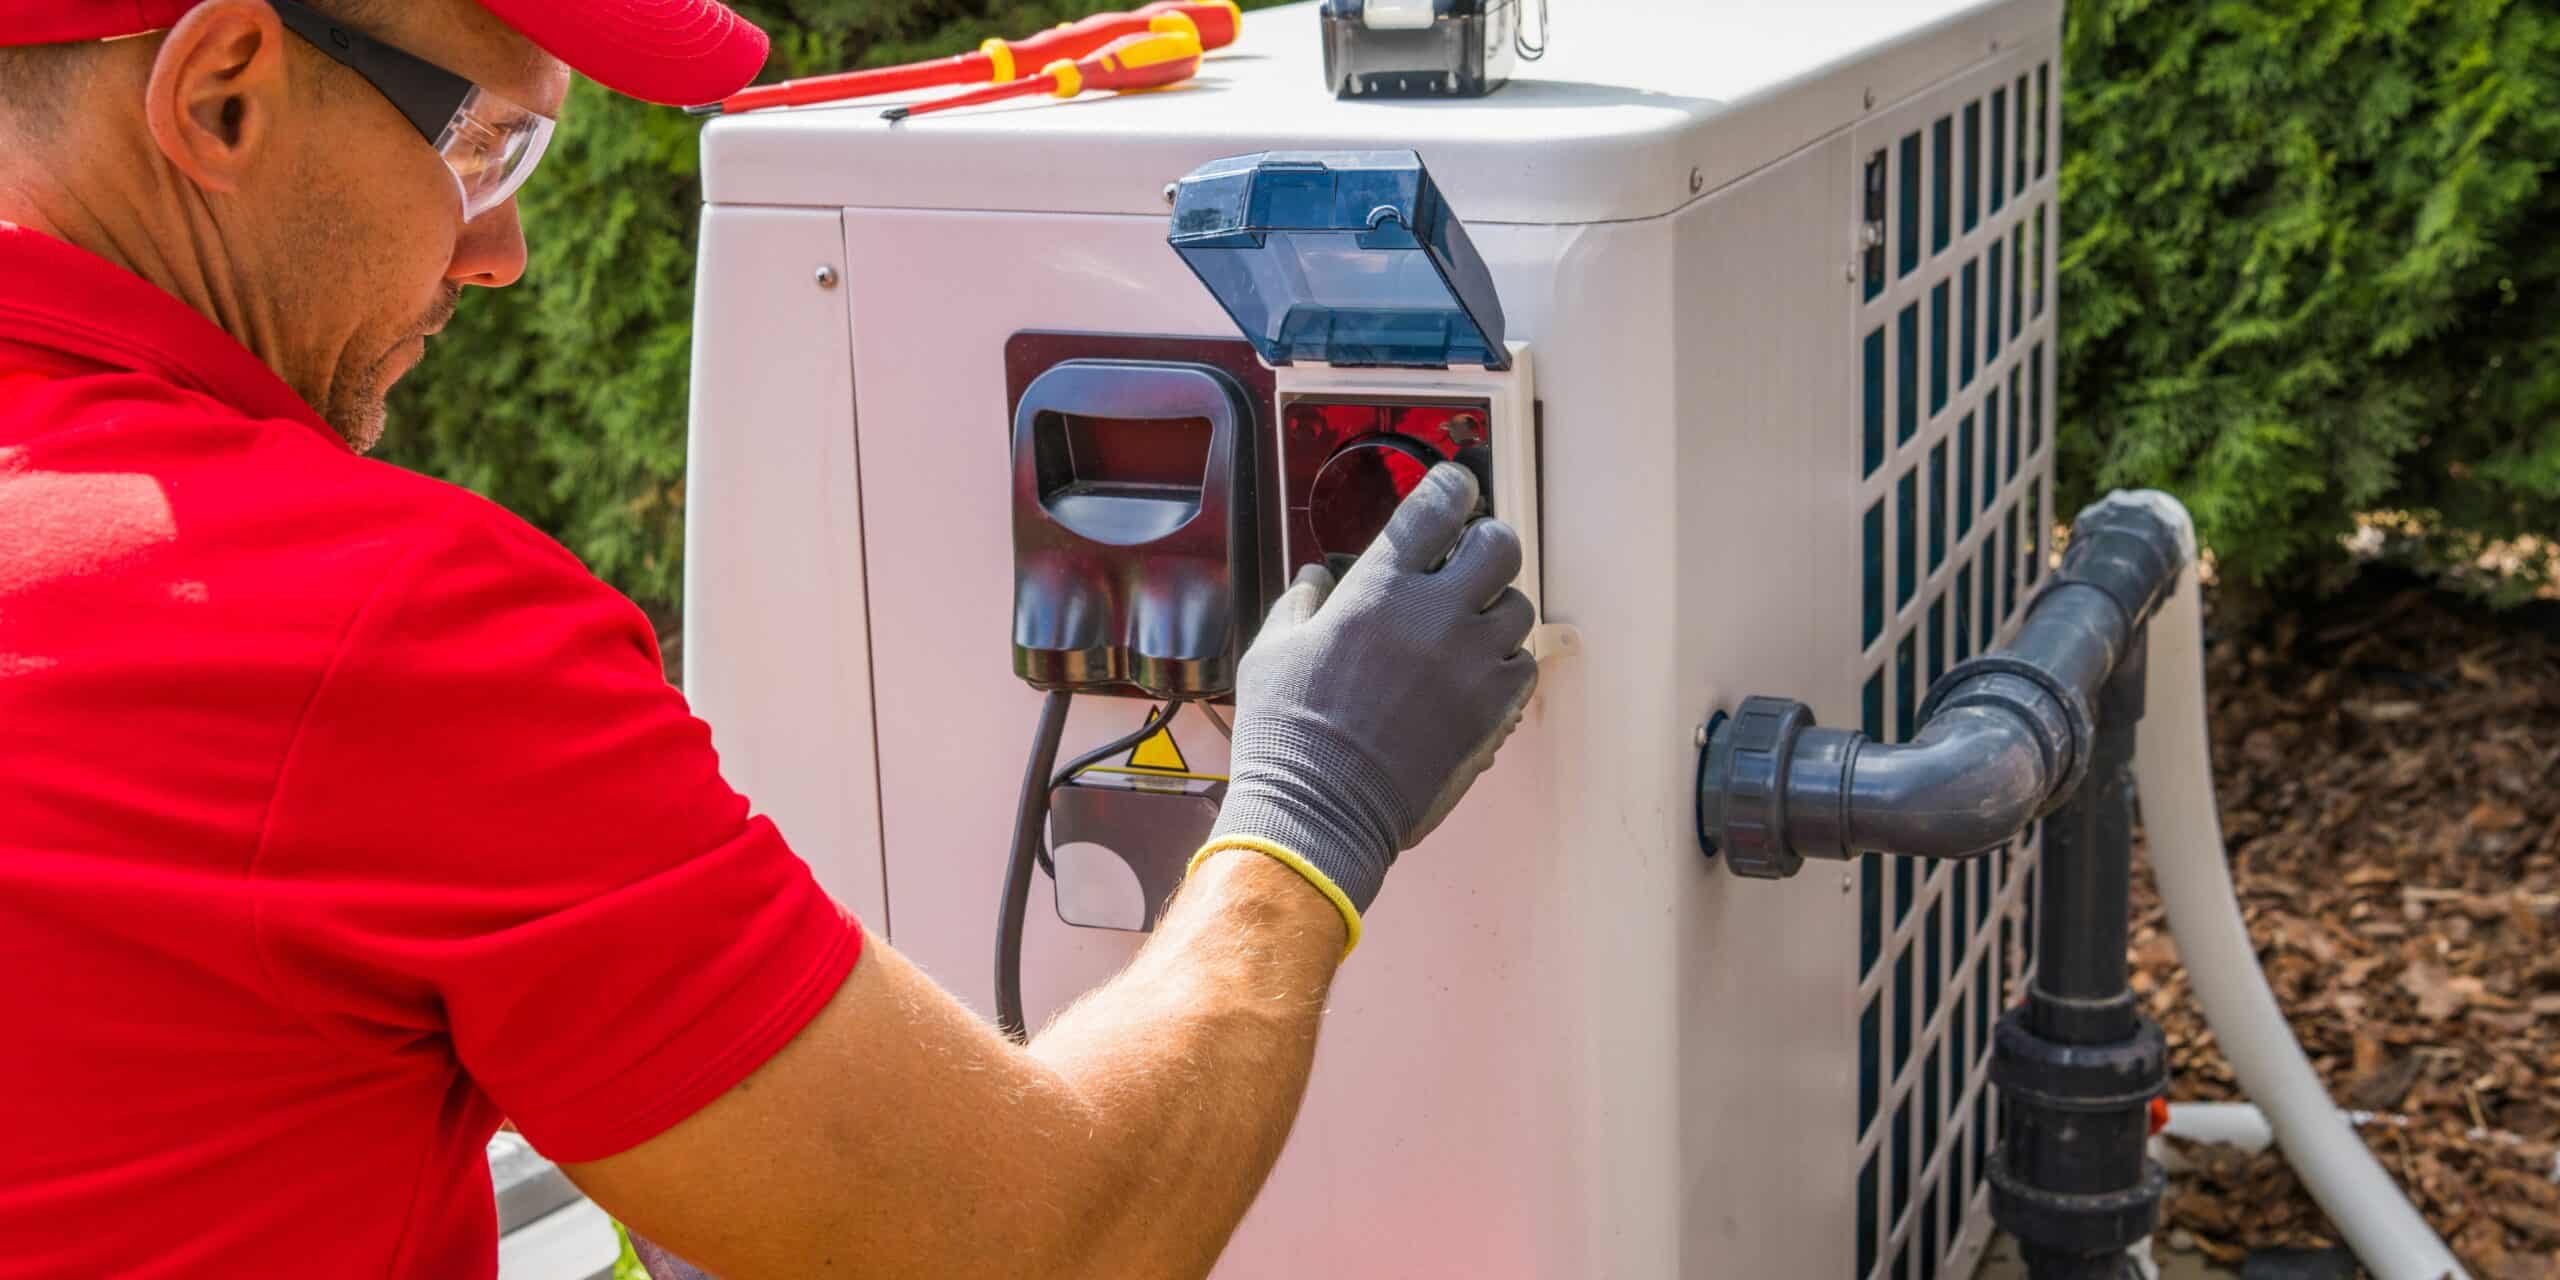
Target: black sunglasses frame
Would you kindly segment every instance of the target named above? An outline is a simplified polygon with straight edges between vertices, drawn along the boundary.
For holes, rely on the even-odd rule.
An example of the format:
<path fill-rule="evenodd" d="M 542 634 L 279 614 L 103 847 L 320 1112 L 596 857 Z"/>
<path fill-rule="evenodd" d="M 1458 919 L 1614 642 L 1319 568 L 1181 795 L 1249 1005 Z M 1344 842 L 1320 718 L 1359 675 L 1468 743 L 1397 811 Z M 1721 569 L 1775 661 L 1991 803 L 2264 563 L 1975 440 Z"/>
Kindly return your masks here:
<path fill-rule="evenodd" d="M 440 145 L 445 132 L 476 86 L 474 82 L 387 43 L 372 38 L 294 0 L 268 0 L 285 26 L 324 54 L 364 78 L 413 125 L 430 146 Z"/>

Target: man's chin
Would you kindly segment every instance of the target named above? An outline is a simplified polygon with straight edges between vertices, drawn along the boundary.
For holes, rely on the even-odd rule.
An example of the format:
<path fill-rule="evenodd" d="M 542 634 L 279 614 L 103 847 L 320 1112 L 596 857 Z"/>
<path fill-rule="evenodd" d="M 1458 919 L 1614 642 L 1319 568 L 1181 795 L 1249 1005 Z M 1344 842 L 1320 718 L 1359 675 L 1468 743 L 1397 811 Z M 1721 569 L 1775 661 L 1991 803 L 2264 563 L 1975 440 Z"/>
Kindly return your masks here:
<path fill-rule="evenodd" d="M 385 430 L 387 415 L 386 403 L 378 396 L 361 402 L 337 407 L 323 417 L 353 451 L 359 454 L 369 454 L 378 444 Z"/>
<path fill-rule="evenodd" d="M 378 444 L 386 428 L 388 391 L 422 361 L 426 345 L 425 336 L 413 336 L 394 346 L 361 377 L 348 384 L 354 394 L 336 399 L 323 416 L 354 451 L 367 454 Z"/>
<path fill-rule="evenodd" d="M 387 418 L 387 392 L 398 375 L 378 367 L 359 387 L 354 388 L 355 394 L 335 398 L 323 417 L 342 439 L 358 454 L 368 453 L 378 444 L 384 432 Z"/>

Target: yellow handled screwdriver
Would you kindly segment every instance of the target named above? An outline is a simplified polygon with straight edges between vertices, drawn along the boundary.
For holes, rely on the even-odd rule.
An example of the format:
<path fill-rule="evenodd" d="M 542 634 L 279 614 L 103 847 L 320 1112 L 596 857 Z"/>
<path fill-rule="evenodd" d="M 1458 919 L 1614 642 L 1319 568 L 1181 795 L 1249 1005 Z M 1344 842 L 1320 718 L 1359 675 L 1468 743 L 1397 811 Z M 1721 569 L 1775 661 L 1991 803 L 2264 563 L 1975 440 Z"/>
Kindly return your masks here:
<path fill-rule="evenodd" d="M 1128 92 L 1166 87 L 1190 79 L 1199 69 L 1204 50 L 1196 30 L 1173 29 L 1126 36 L 1081 59 L 1062 59 L 1049 63 L 1039 74 L 1009 83 L 910 106 L 893 107 L 883 112 L 884 119 L 896 121 L 915 115 L 1045 93 L 1065 100 L 1096 89 Z"/>

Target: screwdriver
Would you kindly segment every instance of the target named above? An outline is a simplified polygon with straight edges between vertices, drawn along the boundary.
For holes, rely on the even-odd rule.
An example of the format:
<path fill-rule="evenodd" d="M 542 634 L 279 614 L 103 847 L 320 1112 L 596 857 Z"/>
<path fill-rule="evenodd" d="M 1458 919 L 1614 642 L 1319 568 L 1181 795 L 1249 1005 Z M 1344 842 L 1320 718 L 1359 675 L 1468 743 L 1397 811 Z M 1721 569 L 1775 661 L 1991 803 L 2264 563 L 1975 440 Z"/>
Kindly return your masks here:
<path fill-rule="evenodd" d="M 1236 0 L 1157 0 L 1134 10 L 1098 13 L 1015 42 L 990 38 L 972 52 L 941 59 L 792 80 L 746 89 L 720 102 L 688 107 L 690 115 L 735 114 L 773 106 L 802 105 L 961 84 L 1013 82 L 1020 68 L 1045 68 L 1056 61 L 1084 58 L 1116 40 L 1135 35 L 1175 31 L 1187 19 L 1204 52 L 1232 45 L 1240 29 L 1241 13 Z"/>
<path fill-rule="evenodd" d="M 1198 37 L 1189 31 L 1168 31 L 1126 36 L 1081 59 L 1052 61 L 1036 76 L 914 105 L 889 108 L 881 115 L 892 122 L 914 115 L 1046 93 L 1065 99 L 1093 90 L 1127 91 L 1159 88 L 1179 83 L 1196 75 L 1203 52 Z"/>

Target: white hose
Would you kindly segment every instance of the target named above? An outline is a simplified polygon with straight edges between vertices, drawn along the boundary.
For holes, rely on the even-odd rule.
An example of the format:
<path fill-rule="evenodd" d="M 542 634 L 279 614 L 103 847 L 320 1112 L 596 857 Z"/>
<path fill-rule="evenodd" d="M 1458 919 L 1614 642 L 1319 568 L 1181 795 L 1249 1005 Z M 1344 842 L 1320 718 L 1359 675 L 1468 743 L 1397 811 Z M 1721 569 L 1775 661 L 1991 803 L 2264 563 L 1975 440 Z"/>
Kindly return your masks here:
<path fill-rule="evenodd" d="M 2137 738 L 2136 775 L 2152 865 L 2177 947 L 2205 1016 L 2244 1089 L 2264 1113 L 2276 1143 L 2366 1268 L 2379 1280 L 2443 1280 L 2468 1274 L 2374 1158 L 2336 1107 L 2291 1032 L 2259 968 L 2233 886 L 2215 804 L 2205 712 L 2200 598 L 2191 561 L 2149 630 L 2148 711 Z"/>
<path fill-rule="evenodd" d="M 2184 1160 L 2175 1147 L 2158 1139 L 2181 1139 L 2194 1143 L 2227 1147 L 2254 1154 L 2273 1146 L 2276 1137 L 2264 1114 L 2253 1103 L 2218 1101 L 2190 1101 L 2171 1105 L 2167 1124 L 2153 1143 L 2152 1153 L 2173 1175 L 2186 1171 L 2194 1162 Z M 2405 1114 L 2353 1109 L 2341 1112 L 2349 1124 L 2360 1131 L 2375 1126 L 2407 1130 L 2417 1121 Z M 2465 1136 L 2475 1144 L 2509 1150 L 2529 1149 L 2539 1145 L 2517 1133 L 2484 1127 L 2473 1127 Z M 2545 1177 L 2560 1185 L 2560 1154 L 2555 1156 Z"/>

